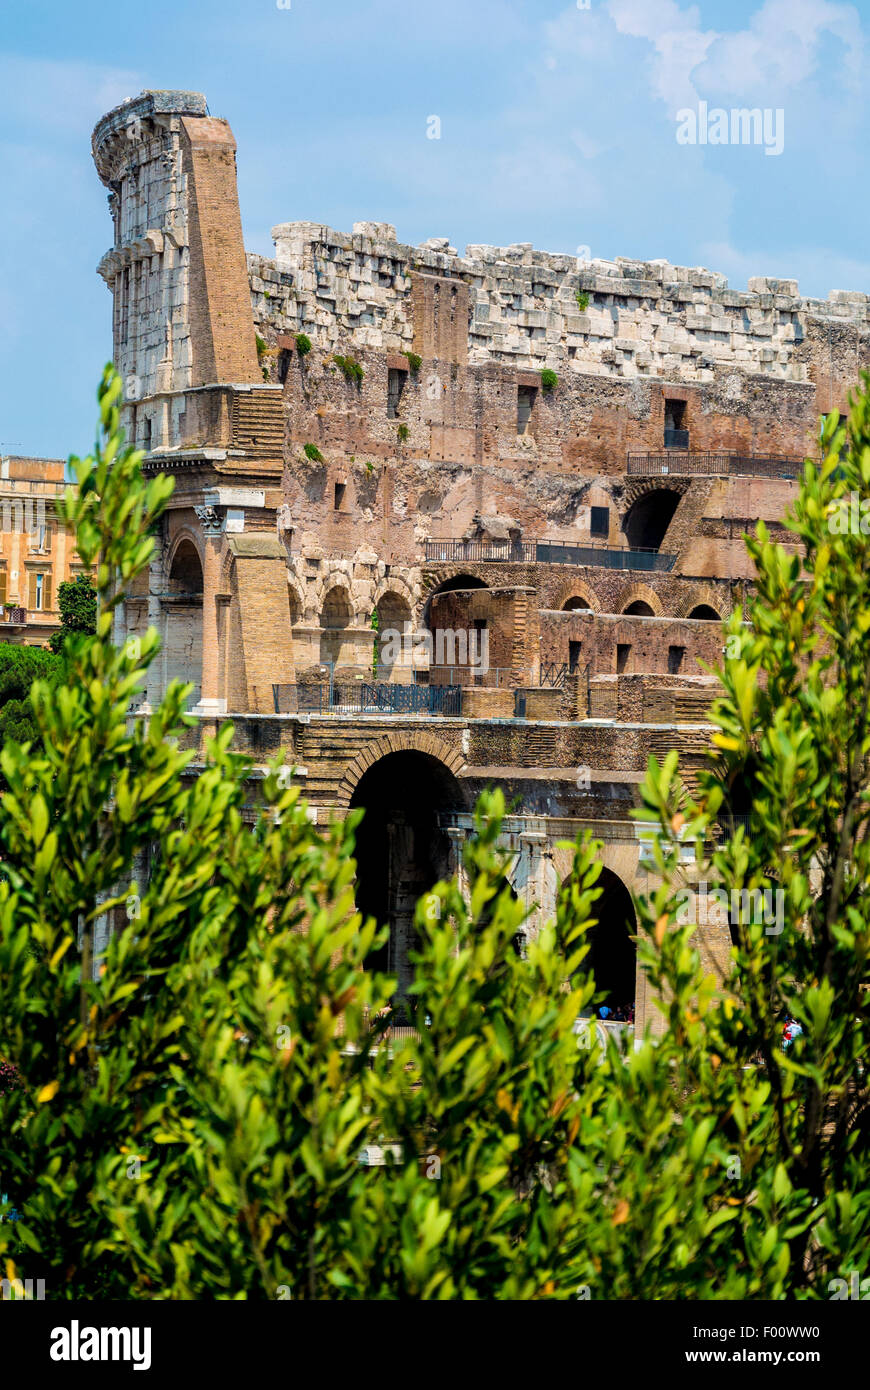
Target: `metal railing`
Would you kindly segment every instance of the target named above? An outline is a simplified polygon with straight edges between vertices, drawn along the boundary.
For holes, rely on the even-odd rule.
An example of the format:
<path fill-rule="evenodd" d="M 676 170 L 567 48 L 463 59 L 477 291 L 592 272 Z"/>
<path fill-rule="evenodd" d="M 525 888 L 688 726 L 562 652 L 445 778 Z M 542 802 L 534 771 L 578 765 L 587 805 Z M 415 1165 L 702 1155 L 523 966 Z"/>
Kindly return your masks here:
<path fill-rule="evenodd" d="M 540 677 L 540 688 L 564 688 L 569 672 L 568 663 L 545 662 L 541 664 Z"/>
<path fill-rule="evenodd" d="M 627 472 L 631 475 L 655 476 L 672 474 L 699 475 L 741 475 L 795 479 L 801 476 L 804 463 L 803 459 L 761 455 L 744 455 L 721 452 L 701 453 L 629 453 L 627 457 Z"/>
<path fill-rule="evenodd" d="M 295 714 L 299 713 L 371 715 L 396 714 L 459 717 L 462 712 L 462 691 L 460 686 L 385 684 L 356 681 L 349 684 L 272 684 L 275 714 Z"/>
<path fill-rule="evenodd" d="M 13 625 L 24 625 L 27 621 L 27 611 L 24 606 L 17 606 L 13 607 L 4 607 L 2 614 L 2 618 L 5 623 Z"/>
<path fill-rule="evenodd" d="M 611 546 L 593 541 L 583 543 L 550 541 L 483 541 L 455 539 L 425 541 L 425 559 L 429 563 L 448 562 L 548 563 L 627 570 L 669 572 L 676 561 L 676 555 L 662 553 L 654 549 Z"/>

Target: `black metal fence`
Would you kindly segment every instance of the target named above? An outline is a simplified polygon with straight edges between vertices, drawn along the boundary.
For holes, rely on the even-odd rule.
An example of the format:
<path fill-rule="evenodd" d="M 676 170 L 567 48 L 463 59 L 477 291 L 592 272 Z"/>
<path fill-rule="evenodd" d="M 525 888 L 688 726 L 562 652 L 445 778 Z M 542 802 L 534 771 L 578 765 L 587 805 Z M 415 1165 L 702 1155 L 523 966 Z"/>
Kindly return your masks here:
<path fill-rule="evenodd" d="M 275 714 L 315 713 L 320 714 L 405 714 L 437 716 L 462 716 L 462 689 L 458 686 L 438 685 L 434 686 L 387 684 L 356 681 L 352 683 L 299 685 L 295 684 L 272 684 Z"/>
<path fill-rule="evenodd" d="M 741 475 L 792 479 L 801 478 L 805 460 L 764 455 L 743 455 L 724 453 L 657 453 L 627 454 L 627 472 L 634 475 L 657 476 L 672 474 L 683 475 Z"/>
<path fill-rule="evenodd" d="M 425 541 L 425 556 L 428 563 L 451 562 L 551 563 L 578 566 L 591 566 L 624 570 L 669 572 L 677 557 L 651 549 L 609 546 L 605 544 L 546 541 L 483 541 L 455 539 Z"/>

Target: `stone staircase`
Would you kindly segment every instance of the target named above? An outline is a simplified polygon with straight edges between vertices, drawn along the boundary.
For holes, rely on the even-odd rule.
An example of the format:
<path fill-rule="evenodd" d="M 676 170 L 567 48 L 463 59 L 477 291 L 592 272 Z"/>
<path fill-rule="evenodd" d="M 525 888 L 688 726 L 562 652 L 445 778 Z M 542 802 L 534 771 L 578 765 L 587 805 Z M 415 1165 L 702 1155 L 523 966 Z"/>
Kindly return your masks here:
<path fill-rule="evenodd" d="M 253 388 L 246 391 L 234 391 L 232 399 L 232 447 L 265 458 L 283 458 L 283 451 L 285 422 L 282 393 L 274 390 L 260 390 Z"/>

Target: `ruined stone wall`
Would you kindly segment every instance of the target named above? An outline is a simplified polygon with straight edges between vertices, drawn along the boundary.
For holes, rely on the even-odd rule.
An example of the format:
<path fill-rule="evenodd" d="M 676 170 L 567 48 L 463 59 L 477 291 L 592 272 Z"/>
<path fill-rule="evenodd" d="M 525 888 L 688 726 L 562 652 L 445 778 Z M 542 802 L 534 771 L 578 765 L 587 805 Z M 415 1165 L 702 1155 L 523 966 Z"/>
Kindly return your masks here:
<path fill-rule="evenodd" d="M 678 673 L 689 676 L 701 674 L 699 660 L 714 666 L 721 662 L 723 639 L 721 624 L 712 621 L 636 616 L 615 616 L 545 611 L 540 614 L 541 660 L 545 663 L 568 663 L 571 652 L 570 643 L 574 643 L 575 659 L 581 670 L 590 665 L 592 674 L 615 673 L 617 669 L 617 646 L 629 648 L 625 672 L 669 673 L 669 660 L 676 661 L 676 651 L 681 652 Z M 673 647 L 675 655 L 668 657 Z"/>
<path fill-rule="evenodd" d="M 275 259 L 248 256 L 255 317 L 282 332 L 304 332 L 327 349 L 351 340 L 359 347 L 401 352 L 413 346 L 413 276 L 445 278 L 455 283 L 450 293 L 467 303 L 467 353 L 471 365 L 493 362 L 538 372 L 545 367 L 612 377 L 660 376 L 673 381 L 713 383 L 718 366 L 793 382 L 812 381 L 813 341 L 841 338 L 854 345 L 870 327 L 870 298 L 864 293 L 832 291 L 827 301 L 800 297 L 796 280 L 752 278 L 747 291 L 732 290 L 723 275 L 703 269 L 626 259 L 582 261 L 574 256 L 535 251 L 529 243 L 506 247 L 468 246 L 462 258 L 444 239 L 434 238 L 417 247 L 401 244 L 390 224 L 356 223 L 351 236 L 312 222 L 292 222 L 274 227 Z"/>
<path fill-rule="evenodd" d="M 235 142 L 227 122 L 210 117 L 201 94 L 182 92 L 146 92 L 104 116 L 93 133 L 93 155 L 101 179 L 108 188 L 115 242 L 98 267 L 113 295 L 113 359 L 124 380 L 126 429 L 144 449 L 176 448 L 190 441 L 190 421 L 185 422 L 185 390 L 215 383 L 255 383 L 262 380 L 256 354 L 236 185 Z"/>

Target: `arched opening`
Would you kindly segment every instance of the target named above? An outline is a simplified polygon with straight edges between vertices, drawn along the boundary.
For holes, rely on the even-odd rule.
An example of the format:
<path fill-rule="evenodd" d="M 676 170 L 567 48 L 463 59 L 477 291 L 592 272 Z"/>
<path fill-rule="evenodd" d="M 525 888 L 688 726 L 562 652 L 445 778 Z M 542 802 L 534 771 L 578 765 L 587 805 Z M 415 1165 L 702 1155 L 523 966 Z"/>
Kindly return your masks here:
<path fill-rule="evenodd" d="M 485 589 L 489 586 L 478 577 L 470 574 L 459 574 L 445 580 L 437 585 L 430 593 L 424 606 L 422 617 L 423 625 L 428 628 L 430 624 L 430 611 L 432 599 L 441 594 L 449 592 L 473 589 Z"/>
<path fill-rule="evenodd" d="M 348 646 L 346 629 L 350 626 L 353 616 L 349 596 L 343 587 L 334 587 L 327 593 L 321 614 L 320 659 L 321 664 L 340 664 Z"/>
<path fill-rule="evenodd" d="M 162 602 L 164 620 L 163 649 L 164 686 L 174 680 L 193 683 L 194 689 L 190 703 L 198 703 L 201 693 L 203 638 L 203 570 L 197 549 L 189 538 L 181 539 L 173 555 L 167 585 L 167 593 Z"/>
<path fill-rule="evenodd" d="M 659 550 L 681 498 L 678 492 L 665 489 L 657 489 L 641 496 L 630 508 L 623 522 L 623 531 L 630 548 Z"/>
<path fill-rule="evenodd" d="M 570 597 L 566 600 L 562 607 L 562 612 L 593 612 L 592 607 L 588 599 L 583 596 L 578 595 Z"/>
<path fill-rule="evenodd" d="M 619 1021 L 632 1021 L 635 1001 L 636 948 L 631 938 L 636 932 L 636 918 L 630 893 L 618 876 L 604 867 L 597 884 L 604 891 L 591 908 L 596 920 L 587 937 L 591 948 L 584 964 L 595 974 L 596 993 L 604 991 L 603 1005 L 610 1010 L 609 1018 Z"/>
<path fill-rule="evenodd" d="M 688 614 L 688 618 L 692 619 L 708 621 L 722 621 L 721 615 L 710 605 L 706 604 L 700 604 L 693 608 Z"/>
<path fill-rule="evenodd" d="M 351 797 L 350 808 L 364 807 L 365 815 L 356 832 L 356 909 L 390 927 L 388 943 L 368 960 L 370 967 L 398 975 L 398 997 L 406 996 L 413 975 L 408 955 L 415 942 L 414 912 L 419 897 L 450 872 L 450 841 L 438 824 L 438 811 L 462 809 L 462 795 L 456 779 L 436 757 L 414 750 L 386 754 L 364 773 Z"/>
<path fill-rule="evenodd" d="M 635 600 L 626 607 L 623 611 L 624 615 L 650 617 L 654 616 L 654 611 L 650 604 L 642 600 Z"/>
<path fill-rule="evenodd" d="M 388 591 L 377 601 L 375 613 L 377 663 L 378 678 L 385 680 L 397 679 L 403 670 L 411 671 L 413 667 L 413 656 L 411 639 L 412 631 L 412 617 L 410 605 L 404 596 L 394 591 Z"/>

